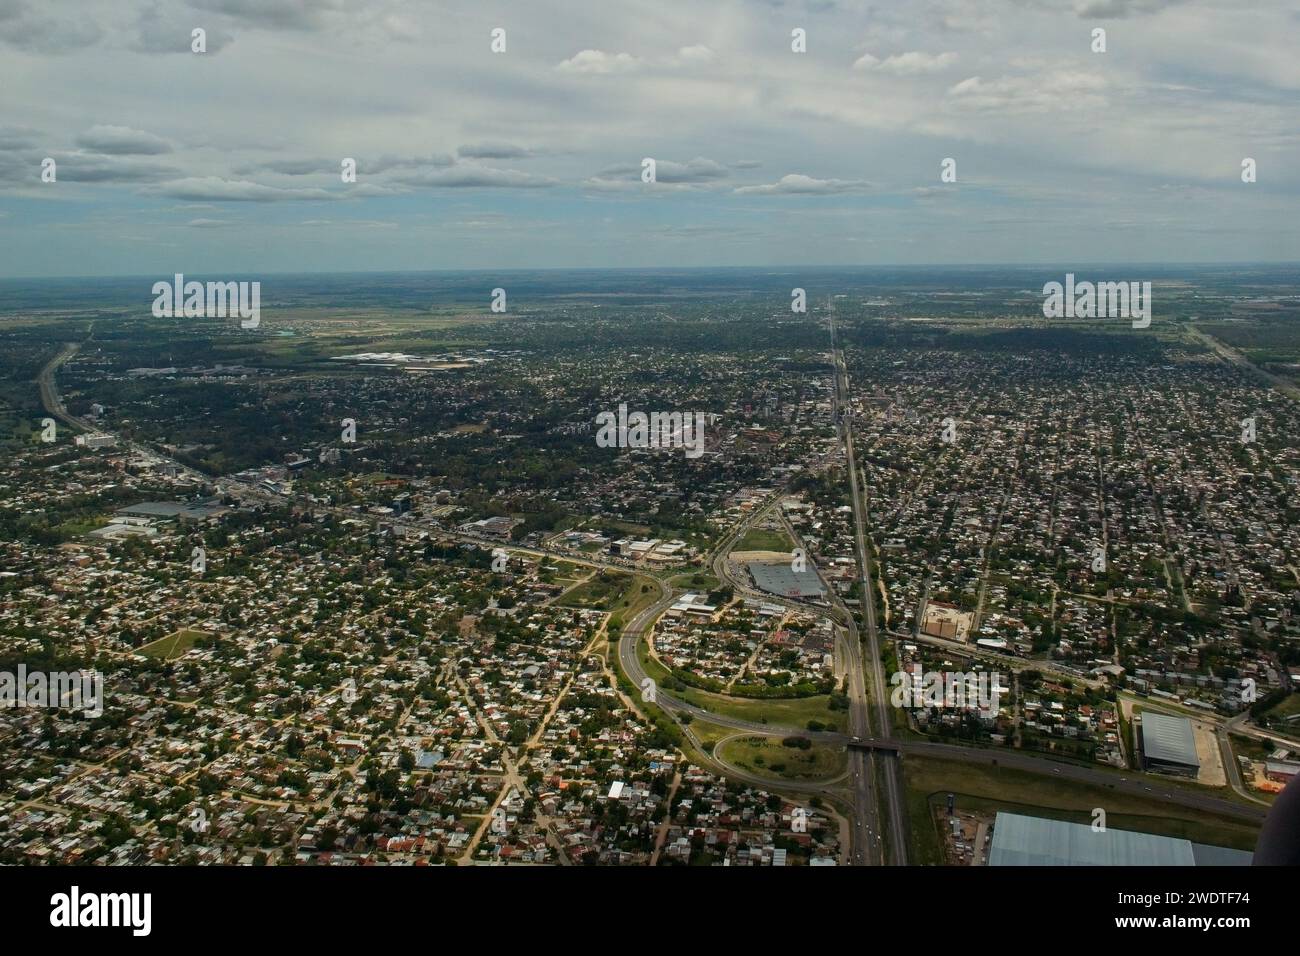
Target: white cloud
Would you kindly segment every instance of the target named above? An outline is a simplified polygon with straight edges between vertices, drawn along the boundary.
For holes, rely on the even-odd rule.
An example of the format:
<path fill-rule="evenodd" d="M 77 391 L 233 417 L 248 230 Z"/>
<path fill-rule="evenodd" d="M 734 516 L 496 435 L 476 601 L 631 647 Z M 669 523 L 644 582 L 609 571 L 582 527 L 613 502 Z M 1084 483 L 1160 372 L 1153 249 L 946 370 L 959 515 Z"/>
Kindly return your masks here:
<path fill-rule="evenodd" d="M 853 65 L 854 70 L 871 71 L 902 76 L 915 75 L 939 72 L 955 64 L 959 58 L 956 52 L 945 52 L 935 55 L 917 51 L 911 51 L 889 56 L 882 60 L 868 53 L 863 54 Z"/>
<path fill-rule="evenodd" d="M 599 50 L 585 49 L 557 65 L 556 70 L 566 73 L 603 75 L 607 74 L 631 72 L 642 64 L 638 59 L 626 53 L 609 54 Z"/>
<path fill-rule="evenodd" d="M 709 62 L 714 59 L 714 53 L 708 46 L 702 45 L 694 45 L 681 48 L 678 52 L 677 56 L 680 61 L 692 63 L 700 63 Z"/>
<path fill-rule="evenodd" d="M 327 201 L 345 198 L 346 193 L 329 191 L 318 188 L 284 188 L 272 187 L 244 180 L 229 180 L 218 177 L 192 177 L 167 182 L 148 189 L 150 193 L 167 197 L 195 201 L 248 202 L 304 201 Z"/>
<path fill-rule="evenodd" d="M 952 86 L 948 92 L 951 101 L 964 108 L 997 113 L 1067 112 L 1073 109 L 1091 109 L 1105 106 L 1108 82 L 1102 75 L 1078 70 L 1061 70 L 1057 69 L 1031 75 L 1005 76 L 986 82 L 979 76 L 969 77 Z"/>
<path fill-rule="evenodd" d="M 775 183 L 762 185 L 739 187 L 734 191 L 738 194 L 763 195 L 824 195 L 862 191 L 871 187 L 869 182 L 858 180 L 819 179 L 800 174 L 787 174 Z"/>

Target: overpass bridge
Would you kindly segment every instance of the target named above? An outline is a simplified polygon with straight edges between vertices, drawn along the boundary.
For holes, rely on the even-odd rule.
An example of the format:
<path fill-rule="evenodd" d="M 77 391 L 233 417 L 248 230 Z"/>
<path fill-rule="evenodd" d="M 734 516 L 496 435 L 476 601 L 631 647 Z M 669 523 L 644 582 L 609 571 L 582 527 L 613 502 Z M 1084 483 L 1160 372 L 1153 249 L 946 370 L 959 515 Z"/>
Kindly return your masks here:
<path fill-rule="evenodd" d="M 870 737 L 851 737 L 846 744 L 847 749 L 872 752 L 884 752 L 897 755 L 901 750 L 899 740 Z"/>

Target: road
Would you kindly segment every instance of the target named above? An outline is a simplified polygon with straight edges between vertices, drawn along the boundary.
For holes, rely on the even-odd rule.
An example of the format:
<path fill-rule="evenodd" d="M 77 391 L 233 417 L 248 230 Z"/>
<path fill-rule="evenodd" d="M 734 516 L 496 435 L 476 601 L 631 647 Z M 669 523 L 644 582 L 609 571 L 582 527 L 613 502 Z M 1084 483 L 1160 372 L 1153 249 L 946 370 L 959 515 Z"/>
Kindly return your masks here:
<path fill-rule="evenodd" d="M 856 463 L 849 386 L 846 366 L 836 335 L 834 300 L 828 309 L 832 351 L 833 379 L 833 414 L 841 433 L 849 476 L 860 584 L 867 660 L 865 672 L 871 683 L 870 699 L 874 701 L 876 735 L 887 740 L 892 734 L 892 724 L 877 627 L 875 593 L 871 570 L 871 557 L 866 544 L 867 506 Z M 888 816 L 890 857 L 894 865 L 906 865 L 908 858 L 908 837 L 903 815 L 904 802 L 898 757 L 882 752 L 866 752 L 860 766 L 854 768 L 855 802 L 875 806 L 875 815 L 881 814 L 874 791 L 877 762 L 884 782 L 883 808 Z M 857 638 L 855 621 L 850 613 L 849 693 L 853 735 L 864 737 L 870 733 L 869 706 L 864 681 L 862 643 Z"/>
<path fill-rule="evenodd" d="M 1266 808 L 1232 803 L 1137 775 L 1129 781 L 1106 771 L 1063 763 L 1025 753 L 890 738 L 891 722 L 880 656 L 865 531 L 866 505 L 859 486 L 851 426 L 846 415 L 841 431 L 849 463 L 859 564 L 862 572 L 863 606 L 880 739 L 901 753 L 976 764 L 996 765 L 1107 788 L 1194 809 L 1253 820 L 1262 819 Z M 879 754 L 868 748 L 878 740 L 870 735 L 870 708 L 866 697 L 865 674 L 854 616 L 840 605 L 830 610 L 836 617 L 843 610 L 848 637 L 844 642 L 849 677 L 851 735 L 751 722 L 703 710 L 659 689 L 656 703 L 674 719 L 684 714 L 738 731 L 768 736 L 798 733 L 820 743 L 850 746 L 849 778 L 853 784 L 854 814 L 851 859 L 858 864 L 883 862 L 875 787 L 876 761 L 880 762 L 886 786 L 893 863 L 907 863 L 907 839 L 903 822 L 898 757 Z M 618 644 L 618 660 L 625 674 L 638 689 L 646 676 L 636 653 L 641 636 L 676 599 L 676 591 L 661 581 L 653 579 L 662 597 L 631 620 Z M 396 527 L 542 557 L 550 557 L 592 567 L 623 571 L 636 570 L 625 561 L 601 559 L 568 549 L 522 548 L 479 536 L 428 527 L 400 520 L 385 522 Z M 265 503 L 286 504 L 285 497 L 234 479 L 209 477 L 151 448 L 118 438 L 124 447 L 150 459 L 166 463 L 188 477 L 215 485 L 221 493 Z M 55 384 L 55 373 L 80 347 L 71 343 L 44 367 L 38 379 L 43 405 L 50 414 L 77 428 L 112 433 L 68 414 Z M 729 766 L 720 769 L 728 776 L 763 789 L 796 793 L 823 794 L 835 791 L 834 781 L 798 782 L 759 777 Z M 726 548 L 780 498 L 778 492 L 729 535 L 715 551 L 714 569 L 725 568 Z M 832 352 L 835 362 L 835 411 L 838 416 L 848 397 L 848 381 L 836 343 L 832 312 Z M 739 591 L 800 609 L 827 611 L 827 607 L 779 599 L 740 585 Z M 1245 724 L 1232 729 L 1264 737 L 1265 733 Z M 355 518 L 360 513 L 344 509 L 326 509 Z M 852 736 L 861 738 L 864 746 L 851 746 Z"/>
<path fill-rule="evenodd" d="M 93 430 L 93 426 L 69 414 L 55 384 L 54 377 L 59 367 L 79 351 L 81 343 L 67 343 L 62 350 L 43 367 L 37 378 L 42 404 L 48 413 L 66 424 L 82 430 Z"/>
<path fill-rule="evenodd" d="M 1006 748 L 981 748 L 891 737 L 886 743 L 905 757 L 909 755 L 1021 770 L 1190 808 L 1253 821 L 1262 819 L 1266 808 L 1250 806 L 1205 794 L 1136 772 L 1127 779 L 1114 771 L 1067 763 Z M 851 753 L 864 753 L 857 745 L 851 745 L 851 735 L 831 731 L 814 732 L 760 723 L 705 710 L 657 688 L 657 705 L 678 719 L 682 714 L 736 731 L 765 736 L 786 733 L 802 735 L 822 744 L 850 746 Z M 636 651 L 643 634 L 675 599 L 670 593 L 655 604 L 645 609 L 627 626 L 618 647 L 620 667 L 637 688 L 647 676 Z M 827 782 L 798 784 L 745 774 L 728 767 L 726 773 L 760 788 L 797 792 L 826 792 Z M 865 737 L 861 746 L 868 747 L 877 742 L 877 738 Z"/>

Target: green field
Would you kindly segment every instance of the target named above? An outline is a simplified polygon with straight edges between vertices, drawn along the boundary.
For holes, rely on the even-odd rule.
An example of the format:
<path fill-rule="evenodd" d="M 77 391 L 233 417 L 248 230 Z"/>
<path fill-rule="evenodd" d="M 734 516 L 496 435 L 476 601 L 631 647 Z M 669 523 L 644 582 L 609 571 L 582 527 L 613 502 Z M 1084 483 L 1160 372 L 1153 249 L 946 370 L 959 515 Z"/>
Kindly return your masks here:
<path fill-rule="evenodd" d="M 210 636 L 206 632 L 190 629 L 182 629 L 139 648 L 135 652 L 147 657 L 167 661 L 177 659 L 189 651 L 197 638 Z"/>
<path fill-rule="evenodd" d="M 1300 714 L 1300 692 L 1293 692 L 1281 700 L 1278 704 L 1266 711 L 1267 716 L 1281 721 L 1289 717 Z M 1300 722 L 1292 722 L 1289 726 L 1293 728 L 1295 733 L 1300 734 Z M 1280 730 L 1286 731 L 1288 725 L 1281 722 L 1278 726 Z"/>
<path fill-rule="evenodd" d="M 610 629 L 620 630 L 644 610 L 654 604 L 660 598 L 661 593 L 652 580 L 642 576 L 635 576 L 632 581 L 614 604 L 609 624 Z"/>
<path fill-rule="evenodd" d="M 694 571 L 673 576 L 667 579 L 667 583 L 674 587 L 682 588 L 705 593 L 718 589 L 720 585 L 718 579 L 710 573 L 702 571 Z"/>
<path fill-rule="evenodd" d="M 555 583 L 568 587 L 580 581 L 591 573 L 592 569 L 574 563 L 570 561 L 546 559 L 541 565 L 540 576 L 549 583 Z"/>
<path fill-rule="evenodd" d="M 794 780 L 816 780 L 832 778 L 844 772 L 847 765 L 847 752 L 841 747 L 815 745 L 807 750 L 784 746 L 780 737 L 743 736 L 730 739 L 718 747 L 717 756 L 724 762 L 754 773 Z"/>
<path fill-rule="evenodd" d="M 775 699 L 771 700 L 745 699 L 710 693 L 693 688 L 682 691 L 673 690 L 672 694 L 700 708 L 719 714 L 743 720 L 804 730 L 809 720 L 816 720 L 822 723 L 826 730 L 844 731 L 846 711 L 829 709 L 830 695 L 820 695 L 804 698 Z"/>
<path fill-rule="evenodd" d="M 563 606 L 593 608 L 601 610 L 611 610 L 631 584 L 634 576 L 621 572 L 600 571 L 588 581 L 574 588 L 564 595 L 557 603 Z"/>
<path fill-rule="evenodd" d="M 784 531 L 755 528 L 750 528 L 732 550 L 737 551 L 766 551 L 791 552 L 795 546 L 789 537 Z"/>
<path fill-rule="evenodd" d="M 611 631 L 619 631 L 638 614 L 659 599 L 660 591 L 652 579 L 622 572 L 600 571 L 590 580 L 576 586 L 562 596 L 556 603 L 561 606 L 592 608 L 611 612 L 608 626 Z"/>
<path fill-rule="evenodd" d="M 714 746 L 723 739 L 736 733 L 735 729 L 701 720 L 692 720 L 688 725 L 693 734 L 698 738 L 703 748 L 711 754 Z"/>

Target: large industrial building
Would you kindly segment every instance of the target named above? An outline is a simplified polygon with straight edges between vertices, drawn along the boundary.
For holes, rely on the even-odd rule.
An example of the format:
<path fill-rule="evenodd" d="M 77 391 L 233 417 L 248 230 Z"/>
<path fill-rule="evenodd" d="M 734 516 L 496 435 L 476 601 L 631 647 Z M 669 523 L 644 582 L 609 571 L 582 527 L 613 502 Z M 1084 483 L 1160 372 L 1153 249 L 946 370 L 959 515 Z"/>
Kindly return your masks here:
<path fill-rule="evenodd" d="M 1245 866 L 1251 864 L 1252 854 L 1245 851 L 1193 843 L 1184 839 L 1110 828 L 1098 831 L 1089 825 L 1000 812 L 996 816 L 988 859 L 989 866 Z"/>
<path fill-rule="evenodd" d="M 1147 710 L 1142 713 L 1139 725 L 1139 736 L 1144 770 L 1190 777 L 1195 777 L 1200 769 L 1191 722 L 1188 718 Z"/>
<path fill-rule="evenodd" d="M 797 571 L 793 570 L 789 561 L 775 562 L 751 562 L 747 567 L 758 589 L 787 598 L 811 598 L 818 599 L 824 597 L 824 589 L 816 572 L 810 567 L 806 570 Z"/>

